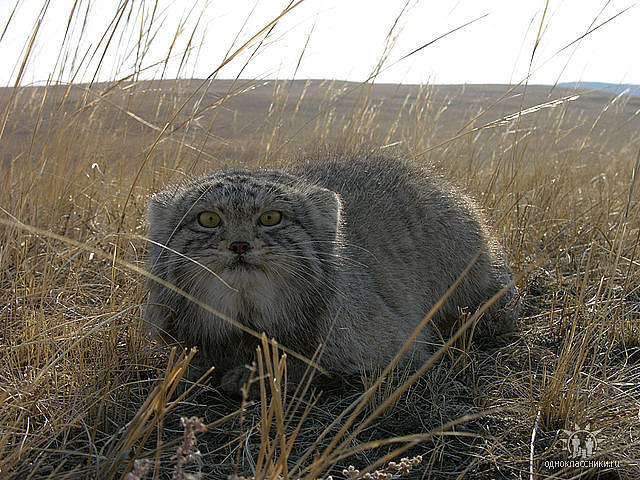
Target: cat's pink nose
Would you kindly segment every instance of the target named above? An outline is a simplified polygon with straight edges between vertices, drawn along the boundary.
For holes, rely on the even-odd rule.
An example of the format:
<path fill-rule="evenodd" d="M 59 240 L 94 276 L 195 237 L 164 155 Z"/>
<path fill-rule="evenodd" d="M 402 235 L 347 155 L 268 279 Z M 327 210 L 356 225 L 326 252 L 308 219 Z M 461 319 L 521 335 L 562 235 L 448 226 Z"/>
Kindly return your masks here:
<path fill-rule="evenodd" d="M 250 243 L 242 241 L 235 241 L 230 244 L 228 248 L 233 252 L 237 254 L 243 254 L 247 252 L 251 247 Z"/>

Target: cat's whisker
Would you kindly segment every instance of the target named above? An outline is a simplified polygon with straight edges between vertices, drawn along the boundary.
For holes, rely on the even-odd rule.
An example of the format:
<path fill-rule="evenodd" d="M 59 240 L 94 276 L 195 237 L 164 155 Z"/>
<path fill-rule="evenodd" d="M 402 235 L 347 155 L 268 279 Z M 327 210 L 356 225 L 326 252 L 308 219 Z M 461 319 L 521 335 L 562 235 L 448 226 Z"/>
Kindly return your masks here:
<path fill-rule="evenodd" d="M 210 273 L 218 278 L 228 287 L 232 288 L 223 281 L 218 275 L 207 267 L 203 265 L 199 262 L 193 259 L 189 256 L 182 253 L 174 249 L 169 247 L 163 243 L 157 242 L 151 239 L 148 239 L 148 242 L 177 256 L 194 263 L 209 271 Z M 162 253 L 156 254 L 152 265 L 152 269 L 156 264 L 160 262 L 160 258 L 162 257 Z"/>
<path fill-rule="evenodd" d="M 375 254 L 366 248 L 356 244 L 349 242 L 341 240 L 329 239 L 325 240 L 321 239 L 314 239 L 309 241 L 303 242 L 299 242 L 298 245 L 308 245 L 327 244 L 345 249 L 348 247 L 361 251 L 370 256 L 375 258 Z"/>
<path fill-rule="evenodd" d="M 316 252 L 311 256 L 325 263 L 335 265 L 349 264 L 363 267 L 367 267 L 367 264 L 363 263 L 351 258 L 350 259 L 347 255 L 341 254 L 320 252 Z M 283 253 L 280 252 L 276 253 L 270 252 L 270 253 L 276 261 L 282 258 L 307 259 L 310 257 L 302 254 L 298 255 L 294 255 L 289 252 Z"/>
<path fill-rule="evenodd" d="M 288 271 L 286 267 L 281 269 L 286 272 L 288 276 L 292 276 L 297 275 L 302 280 L 306 281 L 308 285 L 308 288 L 317 293 L 321 293 L 323 291 L 312 280 L 315 278 L 312 273 L 307 277 L 301 276 L 296 270 L 297 265 L 293 265 Z M 332 284 L 324 284 L 323 288 L 341 297 L 342 298 L 346 298 L 346 294 Z M 279 271 L 274 269 L 274 273 L 280 276 L 284 280 L 288 279 Z"/>

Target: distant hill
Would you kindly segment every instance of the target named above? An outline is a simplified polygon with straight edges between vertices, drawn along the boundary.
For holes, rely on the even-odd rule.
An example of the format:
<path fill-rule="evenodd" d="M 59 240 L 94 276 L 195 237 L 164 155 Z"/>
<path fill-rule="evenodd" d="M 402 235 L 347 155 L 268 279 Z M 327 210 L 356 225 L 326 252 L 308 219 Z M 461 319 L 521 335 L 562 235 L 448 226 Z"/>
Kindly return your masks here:
<path fill-rule="evenodd" d="M 590 90 L 599 90 L 603 92 L 607 92 L 619 94 L 624 93 L 629 95 L 640 96 L 640 85 L 628 84 L 616 84 L 600 82 L 566 82 L 564 83 L 559 83 L 558 86 L 569 88 L 576 88 Z"/>
<path fill-rule="evenodd" d="M 329 149 L 339 139 L 357 137 L 359 130 L 351 127 L 356 115 L 371 121 L 370 136 L 358 140 L 362 143 L 399 145 L 418 135 L 428 139 L 428 143 L 410 146 L 418 151 L 434 151 L 452 156 L 453 141 L 465 137 L 466 133 L 487 135 L 497 142 L 491 145 L 483 140 L 476 143 L 485 151 L 503 155 L 505 141 L 510 149 L 511 140 L 494 136 L 492 132 L 543 134 L 551 121 L 556 129 L 563 132 L 561 148 L 570 148 L 573 137 L 601 135 L 608 145 L 625 145 L 639 134 L 640 95 L 627 95 L 611 109 L 612 93 L 585 83 L 577 87 L 542 85 L 435 85 L 429 86 L 359 83 L 318 79 L 287 81 L 241 79 L 237 80 L 168 79 L 127 83 L 105 83 L 23 87 L 16 93 L 9 87 L 0 88 L 0 112 L 5 112 L 9 101 L 15 102 L 5 129 L 0 150 L 0 173 L 9 162 L 22 158 L 60 129 L 75 127 L 84 135 L 92 135 L 98 156 L 106 162 L 119 161 L 121 152 L 136 152 L 144 145 L 156 144 L 160 131 L 169 143 L 161 157 L 179 155 L 183 147 L 216 161 L 228 161 L 230 166 L 251 166 L 247 159 L 265 158 L 262 145 L 268 141 L 283 145 L 277 151 L 296 151 L 314 145 Z"/>

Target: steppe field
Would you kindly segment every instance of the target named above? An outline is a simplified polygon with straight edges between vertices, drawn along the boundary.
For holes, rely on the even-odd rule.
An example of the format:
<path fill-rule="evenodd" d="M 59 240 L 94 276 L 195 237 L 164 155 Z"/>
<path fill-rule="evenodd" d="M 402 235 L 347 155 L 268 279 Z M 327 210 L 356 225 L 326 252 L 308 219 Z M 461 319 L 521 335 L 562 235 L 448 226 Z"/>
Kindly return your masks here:
<path fill-rule="evenodd" d="M 373 85 L 326 81 L 168 80 L 3 89 L 0 94 L 5 121 L 2 143 L 0 275 L 2 302 L 0 313 L 0 470 L 2 478 L 225 478 L 229 475 L 263 478 L 355 478 L 354 470 L 400 476 L 388 462 L 422 456 L 409 478 L 638 478 L 640 474 L 640 304 L 638 166 L 640 97 L 547 87 Z M 399 371 L 386 377 L 351 378 L 334 391 L 270 392 L 266 381 L 262 403 L 227 397 L 207 385 L 178 386 L 190 355 L 148 341 L 138 311 L 145 298 L 145 203 L 154 190 L 210 169 L 272 166 L 324 152 L 377 152 L 400 156 L 442 173 L 477 198 L 510 255 L 524 303 L 519 331 L 490 345 L 470 344 L 463 334 L 418 379 Z M 589 464 L 568 465 L 567 437 L 578 430 L 597 433 L 598 447 Z M 282 359 L 268 347 L 261 373 L 281 378 Z"/>
<path fill-rule="evenodd" d="M 375 74 L 365 83 L 324 80 L 223 79 L 216 69 L 208 79 L 137 80 L 139 71 L 107 82 L 55 81 L 0 88 L 0 479 L 222 479 L 307 480 L 326 479 L 640 479 L 640 100 L 640 96 L 536 85 L 397 85 L 377 83 Z M 188 382 L 184 372 L 196 351 L 172 349 L 149 338 L 139 312 L 146 301 L 146 204 L 153 191 L 207 171 L 235 167 L 275 167 L 323 154 L 381 154 L 400 157 L 439 173 L 476 198 L 510 257 L 523 305 L 516 332 L 478 343 L 467 328 L 448 340 L 417 374 L 397 368 L 345 378 L 322 387 L 285 385 L 286 358 L 273 342 L 264 337 L 254 375 L 260 391 L 260 400 L 228 396 L 206 381 Z M 27 68 L 34 32 L 17 75 Z M 267 36 L 280 17 L 259 32 Z M 258 34 L 237 50 L 247 50 Z"/>

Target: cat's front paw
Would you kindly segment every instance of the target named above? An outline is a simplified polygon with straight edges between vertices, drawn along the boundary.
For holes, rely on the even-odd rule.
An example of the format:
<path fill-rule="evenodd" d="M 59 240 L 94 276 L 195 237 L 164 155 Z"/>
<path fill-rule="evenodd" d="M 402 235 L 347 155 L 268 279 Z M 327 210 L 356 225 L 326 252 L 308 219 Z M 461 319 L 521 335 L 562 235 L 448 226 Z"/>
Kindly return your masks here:
<path fill-rule="evenodd" d="M 247 365 L 242 365 L 226 371 L 222 377 L 220 384 L 221 389 L 230 394 L 237 396 L 243 396 L 242 390 L 247 388 L 247 399 L 255 399 L 259 398 L 259 387 L 256 381 L 255 368 Z"/>

